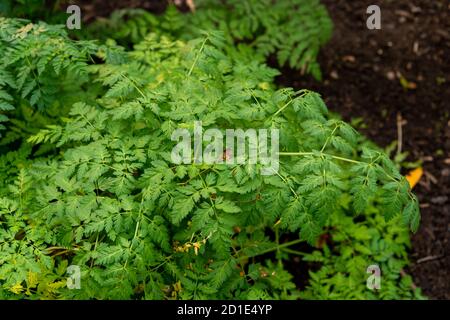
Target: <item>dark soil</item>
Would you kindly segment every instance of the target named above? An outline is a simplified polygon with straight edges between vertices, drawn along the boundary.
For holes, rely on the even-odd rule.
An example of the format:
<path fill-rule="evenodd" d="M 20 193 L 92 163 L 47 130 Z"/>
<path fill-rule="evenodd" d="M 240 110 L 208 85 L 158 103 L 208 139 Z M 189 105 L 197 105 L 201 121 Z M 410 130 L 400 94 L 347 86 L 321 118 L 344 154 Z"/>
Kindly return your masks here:
<path fill-rule="evenodd" d="M 335 23 L 334 37 L 321 53 L 319 62 L 323 69 L 324 81 L 319 83 L 290 70 L 285 70 L 279 80 L 280 84 L 297 88 L 309 88 L 321 93 L 330 109 L 340 114 L 348 121 L 361 117 L 366 128 L 361 130 L 370 138 L 383 147 L 398 139 L 398 123 L 402 123 L 402 150 L 410 152 L 409 161 L 422 160 L 425 173 L 420 183 L 414 189 L 421 202 L 422 223 L 418 232 L 412 238 L 411 258 L 412 262 L 410 269 L 416 285 L 422 288 L 424 293 L 432 299 L 450 299 L 450 117 L 450 2 L 446 0 L 414 0 L 376 1 L 382 12 L 382 30 L 368 30 L 366 26 L 366 8 L 375 2 L 368 0 L 346 1 L 324 0 Z"/>
<path fill-rule="evenodd" d="M 320 54 L 320 61 L 325 79 L 320 83 L 295 71 L 286 69 L 278 80 L 281 85 L 312 89 L 321 93 L 330 109 L 340 114 L 347 120 L 362 118 L 365 128 L 361 129 L 368 137 L 383 147 L 398 139 L 398 125 L 402 126 L 402 151 L 409 151 L 411 161 L 422 160 L 425 174 L 420 183 L 414 189 L 421 202 L 422 223 L 418 233 L 412 237 L 411 268 L 405 271 L 412 274 L 416 285 L 422 288 L 424 293 L 432 299 L 450 299 L 450 131 L 450 0 L 376 0 L 382 11 L 382 30 L 367 30 L 366 23 L 368 6 L 375 3 L 371 0 L 322 0 L 329 10 L 335 25 L 333 38 Z M 116 1 L 84 1 L 74 1 L 83 3 L 84 20 L 89 22 L 97 16 L 108 16 L 114 8 L 141 7 L 157 13 L 164 10 L 166 1 L 142 1 L 136 0 Z"/>

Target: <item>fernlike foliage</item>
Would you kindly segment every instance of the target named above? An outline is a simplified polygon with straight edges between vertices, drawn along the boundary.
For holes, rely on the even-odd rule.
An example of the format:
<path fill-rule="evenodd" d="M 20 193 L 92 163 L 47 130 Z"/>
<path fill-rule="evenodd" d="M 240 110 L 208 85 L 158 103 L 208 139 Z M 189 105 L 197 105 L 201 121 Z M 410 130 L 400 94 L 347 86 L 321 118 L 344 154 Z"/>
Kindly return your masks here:
<path fill-rule="evenodd" d="M 230 46 L 238 43 L 241 51 L 250 51 L 253 58 L 263 61 L 271 55 L 275 55 L 280 66 L 288 65 L 305 73 L 309 73 L 318 79 L 322 78 L 320 68 L 316 60 L 320 49 L 331 37 L 332 23 L 324 6 L 317 0 L 297 0 L 281 1 L 259 0 L 244 1 L 238 0 L 219 1 L 211 0 L 200 0 L 195 2 L 195 12 L 189 13 L 180 13 L 174 6 L 170 6 L 162 16 L 155 16 L 141 9 L 124 9 L 116 11 L 109 20 L 101 20 L 91 29 L 94 34 L 101 36 L 110 35 L 123 43 L 131 42 L 136 43 L 143 39 L 149 32 L 158 32 L 179 39 L 189 40 L 199 37 L 204 30 L 221 30 Z"/>
<path fill-rule="evenodd" d="M 105 60 L 113 59 L 113 49 L 103 45 L 98 45 L 91 41 L 73 41 L 68 38 L 66 30 L 63 26 L 54 26 L 43 23 L 32 24 L 25 20 L 4 18 L 0 17 L 0 51 L 2 55 L 0 62 L 0 136 L 7 136 L 2 139 L 1 144 L 6 145 L 27 135 L 36 133 L 38 129 L 54 122 L 61 116 L 66 115 L 72 104 L 79 100 L 88 79 L 87 67 L 93 60 L 93 56 L 97 59 L 103 58 Z M 90 99 L 86 95 L 83 99 Z"/>
<path fill-rule="evenodd" d="M 405 269 L 409 263 L 407 256 L 410 246 L 410 239 L 408 231 L 402 226 L 401 218 L 397 217 L 387 222 L 383 217 L 379 208 L 370 205 L 364 215 L 354 218 L 345 213 L 348 209 L 338 211 L 333 214 L 326 232 L 322 237 L 322 248 L 307 254 L 302 254 L 303 260 L 320 266 L 317 271 L 309 271 L 309 284 L 301 294 L 302 299 L 390 299 L 424 299 L 420 289 L 415 285 Z M 373 284 L 370 279 L 371 273 L 366 273 L 369 263 L 380 267 L 380 290 L 369 290 L 366 283 Z M 348 199 L 343 198 L 343 206 L 345 209 Z M 299 253 L 290 251 L 288 252 L 294 255 Z"/>
<path fill-rule="evenodd" d="M 73 104 L 63 124 L 54 123 L 27 140 L 34 144 L 49 143 L 60 150 L 60 154 L 33 161 L 23 161 L 16 175 L 6 172 L 8 184 L 1 189 L 0 206 L 0 298 L 136 298 L 157 299 L 178 298 L 189 299 L 220 298 L 225 299 L 258 298 L 292 299 L 299 296 L 290 274 L 284 269 L 282 249 L 302 241 L 313 244 L 335 213 L 343 208 L 342 199 L 347 197 L 349 211 L 363 214 L 373 203 L 381 206 L 387 219 L 400 215 L 405 224 L 415 231 L 419 220 L 417 201 L 406 181 L 384 153 L 367 147 L 360 151 L 360 135 L 345 122 L 331 118 L 320 96 L 307 90 L 275 89 L 272 83 L 278 72 L 243 55 L 228 55 L 229 45 L 221 32 L 207 32 L 201 38 L 188 42 L 172 41 L 162 35 L 150 34 L 120 61 L 84 66 L 92 82 L 101 86 L 101 90 L 86 88 L 79 102 Z M 193 129 L 194 121 L 202 120 L 204 128 L 280 128 L 281 169 L 272 176 L 259 175 L 259 165 L 174 165 L 169 154 L 176 143 L 169 138 L 175 128 Z M 81 270 L 81 289 L 69 290 L 65 285 L 65 270 L 68 265 L 78 265 Z M 31 151 L 24 146 L 17 160 L 2 156 L 3 163 L 18 163 Z M 291 243 L 280 243 L 280 237 L 287 232 L 300 235 Z M 268 253 L 276 253 L 277 263 L 267 257 Z M 267 235 L 269 228 L 275 237 Z"/>

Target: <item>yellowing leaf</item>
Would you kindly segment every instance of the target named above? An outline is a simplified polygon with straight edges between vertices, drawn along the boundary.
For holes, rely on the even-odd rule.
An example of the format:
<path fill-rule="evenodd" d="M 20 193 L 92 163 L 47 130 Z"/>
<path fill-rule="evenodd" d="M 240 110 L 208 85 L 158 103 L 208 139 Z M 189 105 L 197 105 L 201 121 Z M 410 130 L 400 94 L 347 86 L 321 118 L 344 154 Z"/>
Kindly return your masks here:
<path fill-rule="evenodd" d="M 24 289 L 22 285 L 19 283 L 17 283 L 17 284 L 11 287 L 10 290 L 12 292 L 15 294 L 20 294 L 23 290 Z"/>
<path fill-rule="evenodd" d="M 33 29 L 33 25 L 34 24 L 30 23 L 17 30 L 17 33 L 13 36 L 16 38 L 21 38 L 21 39 L 25 38 L 29 31 L 31 31 Z"/>
<path fill-rule="evenodd" d="M 29 271 L 27 275 L 27 279 L 26 280 L 28 288 L 33 288 L 37 286 L 38 282 L 38 274 L 34 272 L 30 271 Z"/>
<path fill-rule="evenodd" d="M 259 83 L 258 85 L 262 90 L 266 90 L 270 89 L 270 84 L 267 82 L 261 82 L 263 83 Z"/>
<path fill-rule="evenodd" d="M 182 290 L 181 281 L 179 281 L 174 284 L 173 285 L 174 289 L 176 292 L 180 292 Z"/>
<path fill-rule="evenodd" d="M 406 177 L 410 185 L 411 189 L 418 183 L 421 178 L 423 174 L 423 169 L 420 167 L 409 172 Z"/>
<path fill-rule="evenodd" d="M 56 282 L 48 283 L 45 289 L 47 295 L 52 295 L 57 293 L 59 289 L 66 286 L 68 282 L 64 281 L 54 281 Z"/>

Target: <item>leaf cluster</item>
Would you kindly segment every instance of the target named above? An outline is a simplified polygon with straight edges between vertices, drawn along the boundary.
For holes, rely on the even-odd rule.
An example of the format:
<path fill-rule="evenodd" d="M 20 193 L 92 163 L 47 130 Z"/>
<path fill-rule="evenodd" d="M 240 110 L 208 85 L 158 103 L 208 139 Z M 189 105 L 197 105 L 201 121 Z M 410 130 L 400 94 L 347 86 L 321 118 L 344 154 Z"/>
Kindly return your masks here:
<path fill-rule="evenodd" d="M 149 32 L 157 32 L 176 39 L 191 40 L 201 36 L 201 32 L 206 31 L 220 30 L 232 49 L 235 45 L 240 55 L 245 54 L 260 61 L 264 61 L 270 57 L 275 56 L 279 66 L 288 66 L 304 73 L 311 74 L 317 79 L 321 79 L 320 67 L 317 62 L 317 56 L 321 47 L 331 38 L 332 22 L 325 7 L 317 0 L 294 0 L 282 1 L 254 0 L 247 1 L 231 0 L 220 2 L 212 0 L 200 0 L 195 2 L 196 6 L 195 12 L 185 13 L 179 12 L 175 6 L 169 5 L 163 15 L 157 16 L 140 9 L 121 9 L 114 12 L 109 19 L 100 19 L 89 28 L 88 36 L 105 37 L 111 36 L 122 44 L 137 43 L 144 39 Z"/>
<path fill-rule="evenodd" d="M 301 296 L 283 262 L 291 257 L 282 250 L 301 242 L 314 246 L 330 225 L 343 224 L 352 228 L 351 235 L 355 236 L 360 225 L 352 226 L 341 213 L 364 214 L 376 206 L 389 219 L 401 219 L 404 225 L 415 231 L 420 217 L 416 199 L 394 165 L 382 151 L 366 146 L 362 137 L 348 124 L 330 115 L 320 95 L 311 91 L 277 88 L 273 84 L 278 71 L 230 46 L 226 32 L 209 31 L 190 41 L 176 41 L 160 33 L 150 33 L 130 51 L 66 39 L 60 28 L 43 24 L 31 25 L 21 20 L 3 19 L 2 37 L 7 55 L 23 55 L 23 59 L 2 61 L 0 70 L 11 73 L 2 79 L 3 100 L 21 115 L 20 103 L 42 115 L 46 99 L 59 104 L 65 91 L 53 91 L 51 83 L 80 77 L 89 87 L 71 86 L 71 98 L 78 100 L 62 110 L 57 120 L 47 117 L 45 127 L 33 134 L 19 129 L 22 139 L 19 148 L 0 155 L 2 183 L 0 187 L 0 298 L 153 299 L 291 299 Z M 192 132 L 195 121 L 202 121 L 204 128 L 280 129 L 280 169 L 271 176 L 260 175 L 261 164 L 173 164 L 170 154 L 176 143 L 170 136 L 175 129 L 185 128 Z M 71 290 L 64 284 L 68 265 L 80 266 L 82 288 Z M 32 48 L 44 48 L 44 42 L 72 53 L 34 52 Z M 404 251 L 393 242 L 386 241 L 386 252 L 400 256 Z M 392 231 L 381 231 L 371 236 L 380 241 Z M 86 62 L 94 51 L 102 62 Z M 281 240 L 288 235 L 296 238 L 291 243 Z"/>

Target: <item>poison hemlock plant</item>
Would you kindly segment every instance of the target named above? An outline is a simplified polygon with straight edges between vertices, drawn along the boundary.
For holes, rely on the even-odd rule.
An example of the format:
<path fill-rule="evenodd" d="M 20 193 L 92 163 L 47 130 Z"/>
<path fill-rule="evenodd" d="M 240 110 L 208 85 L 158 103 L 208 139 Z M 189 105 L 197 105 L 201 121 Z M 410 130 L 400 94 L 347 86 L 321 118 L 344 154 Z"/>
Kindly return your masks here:
<path fill-rule="evenodd" d="M 301 298 L 306 299 L 406 299 L 424 299 L 420 289 L 416 287 L 405 269 L 409 264 L 407 253 L 410 246 L 409 232 L 402 226 L 401 219 L 397 217 L 388 222 L 382 216 L 380 209 L 373 205 L 369 207 L 364 215 L 355 218 L 346 214 L 345 204 L 349 199 L 342 198 L 343 210 L 333 214 L 329 222 L 328 231 L 322 237 L 322 246 L 309 254 L 302 254 L 303 260 L 320 265 L 319 269 L 309 272 L 310 278 L 308 286 L 301 293 Z M 380 267 L 380 288 L 371 290 L 367 286 L 367 280 L 371 274 L 365 273 L 369 264 Z M 300 254 L 293 250 L 293 255 Z"/>
<path fill-rule="evenodd" d="M 406 181 L 383 152 L 368 148 L 360 149 L 360 136 L 345 122 L 331 118 L 320 96 L 307 90 L 277 89 L 272 84 L 277 71 L 244 55 L 228 55 L 229 45 L 223 33 L 209 31 L 200 38 L 187 42 L 173 41 L 163 35 L 151 34 L 124 55 L 121 62 L 88 65 L 85 69 L 90 81 L 101 86 L 94 99 L 81 100 L 72 105 L 62 124 L 55 123 L 29 138 L 27 142 L 35 144 L 49 143 L 61 151 L 58 155 L 23 163 L 18 173 L 4 172 L 9 183 L 0 189 L 0 298 L 155 299 L 294 299 L 301 295 L 281 261 L 289 258 L 281 249 L 306 240 L 311 246 L 344 208 L 360 214 L 379 204 L 387 220 L 396 217 L 413 230 L 417 229 L 419 218 L 417 201 Z M 280 129 L 280 168 L 274 175 L 264 176 L 259 173 L 260 165 L 190 164 L 175 165 L 171 160 L 171 152 L 176 143 L 170 137 L 176 128 L 186 128 L 192 132 L 195 121 L 202 121 L 204 128 Z M 71 291 L 63 284 L 67 265 L 78 265 L 81 271 L 81 289 Z M 298 238 L 290 243 L 280 243 L 280 237 L 287 233 L 298 233 Z M 28 157 L 25 148 L 20 157 Z M 266 230 L 272 230 L 275 236 L 269 236 Z M 14 161 L 3 156 L 0 161 Z M 270 258 L 271 252 L 276 254 L 276 260 Z"/>
<path fill-rule="evenodd" d="M 69 39 L 63 26 L 54 26 L 43 23 L 32 24 L 25 20 L 4 18 L 0 17 L 0 51 L 2 55 L 0 62 L 0 123 L 0 130 L 4 130 L 8 127 L 7 132 L 0 132 L 1 145 L 6 145 L 27 135 L 36 133 L 38 129 L 54 122 L 59 117 L 64 116 L 70 108 L 70 106 L 83 96 L 89 102 L 90 97 L 82 86 L 89 82 L 87 70 L 88 65 L 92 63 L 94 55 L 98 60 L 101 56 L 106 60 L 113 60 L 114 52 L 113 48 L 98 45 L 91 41 L 73 41 Z"/>
<path fill-rule="evenodd" d="M 197 4 L 198 9 L 194 14 L 187 16 L 190 18 L 187 25 L 193 34 L 202 29 L 226 29 L 234 42 L 245 43 L 250 47 L 255 49 L 255 52 L 267 58 L 271 54 L 275 55 L 280 66 L 288 65 L 292 68 L 311 74 L 318 79 L 322 78 L 320 68 L 316 60 L 320 49 L 331 37 L 332 23 L 324 6 L 317 0 L 295 0 L 274 2 L 266 0 L 254 0 L 245 2 L 236 0 L 227 1 L 222 11 L 217 10 L 214 1 L 204 0 Z"/>
<path fill-rule="evenodd" d="M 140 42 L 149 32 L 156 32 L 171 36 L 176 39 L 189 40 L 200 37 L 202 31 L 219 30 L 223 32 L 231 50 L 237 43 L 240 54 L 245 53 L 262 62 L 271 55 L 275 56 L 280 66 L 287 65 L 304 73 L 312 74 L 317 79 L 321 78 L 320 68 L 316 60 L 320 49 L 331 37 L 332 23 L 324 6 L 317 0 L 297 0 L 281 1 L 259 0 L 244 1 L 238 0 L 221 1 L 209 0 L 200 0 L 196 2 L 196 12 L 188 13 L 180 13 L 174 6 L 170 6 L 162 16 L 155 16 L 141 9 L 122 9 L 113 13 L 110 19 L 101 19 L 89 29 L 93 35 L 104 37 L 108 34 L 123 44 Z"/>
<path fill-rule="evenodd" d="M 1 66 L 2 79 L 2 110 L 10 110 L 14 108 L 9 102 L 14 98 L 7 94 L 7 90 L 12 90 L 22 98 L 27 100 L 31 106 L 36 106 L 42 108 L 48 103 L 50 99 L 54 99 L 54 94 L 58 92 L 58 82 L 65 77 L 67 73 L 79 79 L 86 75 L 87 59 L 99 49 L 93 42 L 74 42 L 69 40 L 63 26 L 52 26 L 41 23 L 37 24 L 27 23 L 23 20 L 0 18 L 0 48 L 3 54 Z"/>

